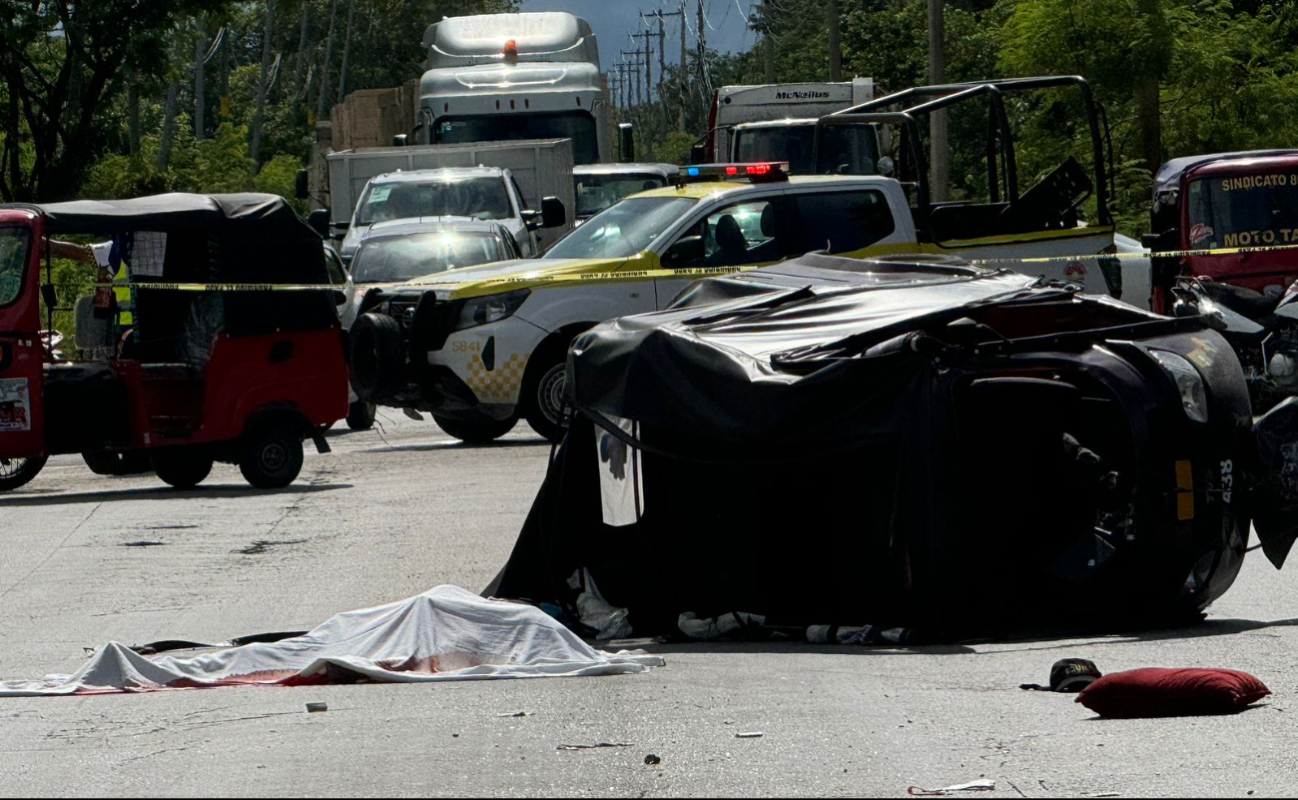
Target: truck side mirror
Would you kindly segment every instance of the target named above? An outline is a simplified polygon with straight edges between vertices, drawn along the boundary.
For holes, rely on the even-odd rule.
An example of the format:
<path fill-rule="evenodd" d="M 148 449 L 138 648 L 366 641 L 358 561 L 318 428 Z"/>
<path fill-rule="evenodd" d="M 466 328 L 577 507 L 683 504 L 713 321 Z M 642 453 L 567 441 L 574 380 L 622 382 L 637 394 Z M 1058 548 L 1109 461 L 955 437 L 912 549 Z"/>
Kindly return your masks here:
<path fill-rule="evenodd" d="M 676 268 L 703 260 L 706 254 L 703 236 L 687 236 L 674 243 L 663 256 L 662 262 L 664 267 L 671 268 Z"/>
<path fill-rule="evenodd" d="M 690 160 L 690 164 L 700 164 L 705 162 L 706 158 L 706 145 L 701 142 L 693 145 L 691 149 Z"/>
<path fill-rule="evenodd" d="M 329 211 L 325 209 L 317 209 L 309 213 L 307 220 L 309 225 L 323 238 L 328 238 L 330 233 L 330 226 Z"/>
<path fill-rule="evenodd" d="M 300 169 L 296 172 L 295 179 L 295 197 L 300 200 L 304 200 L 309 199 L 309 173 L 307 169 Z"/>
<path fill-rule="evenodd" d="M 41 296 L 47 308 L 52 310 L 58 307 L 58 295 L 55 285 L 46 283 L 48 284 L 42 284 L 40 288 Z"/>
<path fill-rule="evenodd" d="M 392 147 L 405 147 L 408 143 L 408 134 L 399 134 L 393 136 L 392 143 Z"/>
<path fill-rule="evenodd" d="M 620 123 L 618 126 L 618 146 L 619 160 L 623 162 L 632 162 L 635 160 L 634 129 L 632 123 Z"/>
<path fill-rule="evenodd" d="M 549 229 L 563 227 L 568 220 L 564 204 L 557 197 L 546 197 L 542 199 L 541 220 L 540 227 Z"/>

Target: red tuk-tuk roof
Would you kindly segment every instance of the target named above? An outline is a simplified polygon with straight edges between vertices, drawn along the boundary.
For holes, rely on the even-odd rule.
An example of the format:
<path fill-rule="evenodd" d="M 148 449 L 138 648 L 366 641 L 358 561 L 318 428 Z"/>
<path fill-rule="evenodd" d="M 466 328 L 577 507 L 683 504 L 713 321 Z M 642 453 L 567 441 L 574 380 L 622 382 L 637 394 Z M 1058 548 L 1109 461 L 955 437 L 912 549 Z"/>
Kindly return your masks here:
<path fill-rule="evenodd" d="M 1225 172 L 1232 172 L 1238 169 L 1242 163 L 1261 160 L 1280 160 L 1291 159 L 1294 165 L 1298 165 L 1298 150 L 1259 150 L 1257 151 L 1242 151 L 1190 156 L 1170 160 L 1161 166 L 1154 180 L 1153 196 L 1156 200 L 1163 193 L 1179 191 L 1181 178 L 1189 171 L 1200 172 L 1208 168 Z"/>

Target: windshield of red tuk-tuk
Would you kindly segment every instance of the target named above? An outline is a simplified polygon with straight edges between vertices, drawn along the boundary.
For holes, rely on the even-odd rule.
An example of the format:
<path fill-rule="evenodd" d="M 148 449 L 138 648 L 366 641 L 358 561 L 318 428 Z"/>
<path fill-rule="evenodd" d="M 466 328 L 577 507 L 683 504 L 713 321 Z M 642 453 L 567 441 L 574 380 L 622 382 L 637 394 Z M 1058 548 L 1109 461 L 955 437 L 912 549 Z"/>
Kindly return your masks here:
<path fill-rule="evenodd" d="M 16 226 L 0 226 L 0 309 L 13 304 L 20 295 L 29 250 L 31 234 L 29 228 Z"/>
<path fill-rule="evenodd" d="M 1276 173 L 1203 178 L 1189 184 L 1187 244 L 1194 249 L 1207 249 L 1298 244 L 1298 174 Z"/>

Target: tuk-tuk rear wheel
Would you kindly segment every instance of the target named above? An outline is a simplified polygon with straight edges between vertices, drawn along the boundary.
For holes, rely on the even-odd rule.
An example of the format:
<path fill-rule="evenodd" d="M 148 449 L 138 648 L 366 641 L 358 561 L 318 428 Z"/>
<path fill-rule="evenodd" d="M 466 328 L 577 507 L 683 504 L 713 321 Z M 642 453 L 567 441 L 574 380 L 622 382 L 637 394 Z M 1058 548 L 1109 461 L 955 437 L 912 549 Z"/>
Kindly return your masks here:
<path fill-rule="evenodd" d="M 48 460 L 46 456 L 32 458 L 12 459 L 0 458 L 0 491 L 10 491 L 24 486 L 39 474 Z"/>
<path fill-rule="evenodd" d="M 299 428 L 286 424 L 257 426 L 247 434 L 239 466 L 244 477 L 251 486 L 261 489 L 278 489 L 288 487 L 299 476 L 304 462 L 303 437 Z"/>
<path fill-rule="evenodd" d="M 209 476 L 215 462 L 211 455 L 182 448 L 164 448 L 152 454 L 152 463 L 157 477 L 165 483 L 178 490 L 186 490 L 194 488 Z"/>

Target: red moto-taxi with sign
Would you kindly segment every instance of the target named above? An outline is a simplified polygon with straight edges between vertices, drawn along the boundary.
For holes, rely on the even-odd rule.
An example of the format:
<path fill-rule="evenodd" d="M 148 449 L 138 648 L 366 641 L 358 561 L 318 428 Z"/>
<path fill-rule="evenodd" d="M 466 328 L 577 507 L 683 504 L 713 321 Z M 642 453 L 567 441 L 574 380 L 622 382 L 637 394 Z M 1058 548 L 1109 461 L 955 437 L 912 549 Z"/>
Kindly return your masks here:
<path fill-rule="evenodd" d="M 0 206 L 0 491 L 16 489 L 36 477 L 51 454 L 84 454 L 92 470 L 115 458 L 149 458 L 160 479 L 176 488 L 191 488 L 207 478 L 216 460 L 238 464 L 248 482 L 258 488 L 282 488 L 300 474 L 306 437 L 327 452 L 321 429 L 347 415 L 347 377 L 342 334 L 320 238 L 280 197 L 252 194 L 209 196 L 172 194 L 131 200 Z M 54 260 L 65 254 L 93 250 L 98 255 L 87 268 L 116 283 L 64 307 L 53 286 Z M 49 332 L 55 311 L 71 312 L 75 319 L 74 336 L 57 350 Z"/>
<path fill-rule="evenodd" d="M 1151 220 L 1153 232 L 1145 239 L 1154 254 L 1153 310 L 1169 314 L 1173 300 L 1171 288 L 1179 277 L 1190 276 L 1227 284 L 1277 300 L 1298 275 L 1298 150 L 1274 150 L 1203 155 L 1172 160 L 1163 165 L 1156 176 Z"/>

